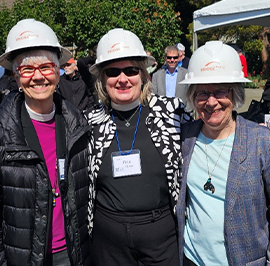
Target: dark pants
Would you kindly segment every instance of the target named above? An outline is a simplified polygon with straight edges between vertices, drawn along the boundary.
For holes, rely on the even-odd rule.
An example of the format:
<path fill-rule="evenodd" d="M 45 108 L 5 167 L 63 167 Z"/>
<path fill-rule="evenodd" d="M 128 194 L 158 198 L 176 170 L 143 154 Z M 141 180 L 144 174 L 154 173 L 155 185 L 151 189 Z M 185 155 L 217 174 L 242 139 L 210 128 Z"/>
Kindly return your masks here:
<path fill-rule="evenodd" d="M 178 266 L 179 262 L 176 227 L 174 217 L 169 207 L 145 213 L 127 213 L 121 214 L 109 211 L 104 209 L 99 206 L 96 210 L 94 218 L 93 237 L 90 246 L 90 250 L 93 260 L 95 266 L 118 266 L 122 265 L 135 266 Z"/>
<path fill-rule="evenodd" d="M 190 260 L 184 255 L 184 259 L 183 266 L 197 266 L 194 262 Z"/>
<path fill-rule="evenodd" d="M 70 262 L 68 255 L 67 250 L 64 250 L 56 253 L 50 254 L 47 255 L 47 258 L 44 266 L 69 266 L 71 265 Z"/>

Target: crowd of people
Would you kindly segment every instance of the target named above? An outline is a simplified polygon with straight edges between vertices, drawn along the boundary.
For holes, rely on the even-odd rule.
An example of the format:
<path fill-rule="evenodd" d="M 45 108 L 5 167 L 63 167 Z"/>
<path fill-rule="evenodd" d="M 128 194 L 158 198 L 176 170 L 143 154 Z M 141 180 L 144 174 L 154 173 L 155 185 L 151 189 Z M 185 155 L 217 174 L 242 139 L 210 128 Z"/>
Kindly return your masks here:
<path fill-rule="evenodd" d="M 185 56 L 184 44 L 169 45 L 164 50 L 164 64 L 159 69 L 157 61 L 144 47 L 140 39 L 131 31 L 119 28 L 111 29 L 99 41 L 95 55 L 75 60 L 67 49 L 60 44 L 55 33 L 48 25 L 33 19 L 25 19 L 18 22 L 9 32 L 6 42 L 6 51 L 0 57 L 0 64 L 9 74 L 14 86 L 5 93 L 0 109 L 0 265 L 7 266 L 33 265 L 38 266 L 212 266 L 268 265 L 270 260 L 269 235 L 270 173 L 269 157 L 270 149 L 269 128 L 239 116 L 236 111 L 245 101 L 244 82 L 251 82 L 245 77 L 243 65 L 236 50 L 220 41 L 209 41 L 195 51 L 190 58 Z"/>

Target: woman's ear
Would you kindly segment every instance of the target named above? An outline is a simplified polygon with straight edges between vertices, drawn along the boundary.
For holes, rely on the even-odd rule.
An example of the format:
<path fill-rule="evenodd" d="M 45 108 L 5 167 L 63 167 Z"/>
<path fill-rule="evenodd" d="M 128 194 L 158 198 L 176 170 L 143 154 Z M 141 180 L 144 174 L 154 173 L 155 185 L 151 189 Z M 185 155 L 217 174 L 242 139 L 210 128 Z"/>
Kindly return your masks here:
<path fill-rule="evenodd" d="M 14 72 L 13 71 L 13 76 L 15 79 L 18 86 L 19 87 L 21 87 L 20 77 Z"/>

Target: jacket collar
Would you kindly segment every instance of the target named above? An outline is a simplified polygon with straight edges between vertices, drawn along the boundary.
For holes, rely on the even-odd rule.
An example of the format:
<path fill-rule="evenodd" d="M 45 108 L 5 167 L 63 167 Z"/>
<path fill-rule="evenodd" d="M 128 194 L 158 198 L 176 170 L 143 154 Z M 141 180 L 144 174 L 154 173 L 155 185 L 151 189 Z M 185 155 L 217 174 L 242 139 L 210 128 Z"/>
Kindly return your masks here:
<path fill-rule="evenodd" d="M 231 159 L 234 160 L 240 164 L 246 159 L 247 155 L 247 126 L 245 122 L 244 121 L 246 120 L 235 112 L 233 112 L 233 115 L 236 119 L 236 129 L 235 133 L 234 144 L 233 142 L 234 149 L 232 150 Z M 186 155 L 191 156 L 193 151 L 194 145 L 203 125 L 203 121 L 200 119 L 198 120 L 193 122 L 186 125 L 183 125 L 183 127 L 181 135 L 182 141 L 185 141 L 185 146 L 184 144 L 182 148 L 183 150 L 183 154 Z"/>

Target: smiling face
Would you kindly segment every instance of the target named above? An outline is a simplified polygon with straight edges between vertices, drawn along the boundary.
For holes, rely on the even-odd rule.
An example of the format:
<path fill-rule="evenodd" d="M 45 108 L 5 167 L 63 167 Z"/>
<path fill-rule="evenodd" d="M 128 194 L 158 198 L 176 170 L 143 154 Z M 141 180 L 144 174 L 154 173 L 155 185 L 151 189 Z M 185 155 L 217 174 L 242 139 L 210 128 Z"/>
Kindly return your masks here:
<path fill-rule="evenodd" d="M 26 102 L 30 108 L 34 111 L 38 113 L 48 113 L 52 111 L 53 101 L 53 94 L 59 81 L 60 75 L 59 71 L 59 67 L 57 65 L 53 67 L 51 74 L 44 76 L 37 68 L 34 72 L 33 77 L 22 77 L 18 71 L 14 72 L 16 73 L 15 77 L 18 85 L 23 91 L 25 95 Z M 26 65 L 30 66 L 37 67 L 45 63 L 53 63 L 51 56 L 46 56 L 36 55 L 34 52 L 33 55 L 21 56 L 17 60 L 18 67 Z M 48 51 L 44 54 L 50 53 Z"/>
<path fill-rule="evenodd" d="M 211 94 L 207 100 L 200 100 L 195 97 L 195 106 L 199 116 L 204 122 L 204 130 L 209 133 L 210 132 L 214 133 L 220 136 L 222 136 L 224 132 L 225 136 L 227 131 L 232 129 L 235 125 L 235 121 L 233 119 L 232 114 L 233 106 L 232 91 L 219 84 L 201 84 L 197 86 L 196 93 L 197 95 L 202 92 L 206 92 Z M 226 88 L 228 92 L 228 96 L 218 99 L 213 95 L 216 91 L 221 90 L 226 90 Z"/>
<path fill-rule="evenodd" d="M 76 71 L 76 65 L 72 63 L 67 63 L 63 65 L 63 68 L 65 72 L 65 74 L 70 76 L 71 77 L 75 76 L 76 74 L 75 69 Z"/>
<path fill-rule="evenodd" d="M 122 71 L 118 76 L 114 77 L 108 77 L 104 72 L 105 78 L 105 86 L 111 100 L 117 104 L 123 105 L 128 104 L 133 102 L 139 98 L 141 93 L 142 82 L 141 69 L 138 74 L 132 76 L 128 76 Z M 106 66 L 104 70 L 111 68 L 117 68 L 122 69 L 133 66 L 130 61 L 126 60 L 114 62 Z"/>
<path fill-rule="evenodd" d="M 179 61 L 179 55 L 177 50 L 168 50 L 166 55 L 165 57 L 165 61 L 168 69 L 171 73 L 175 70 L 178 65 Z"/>

